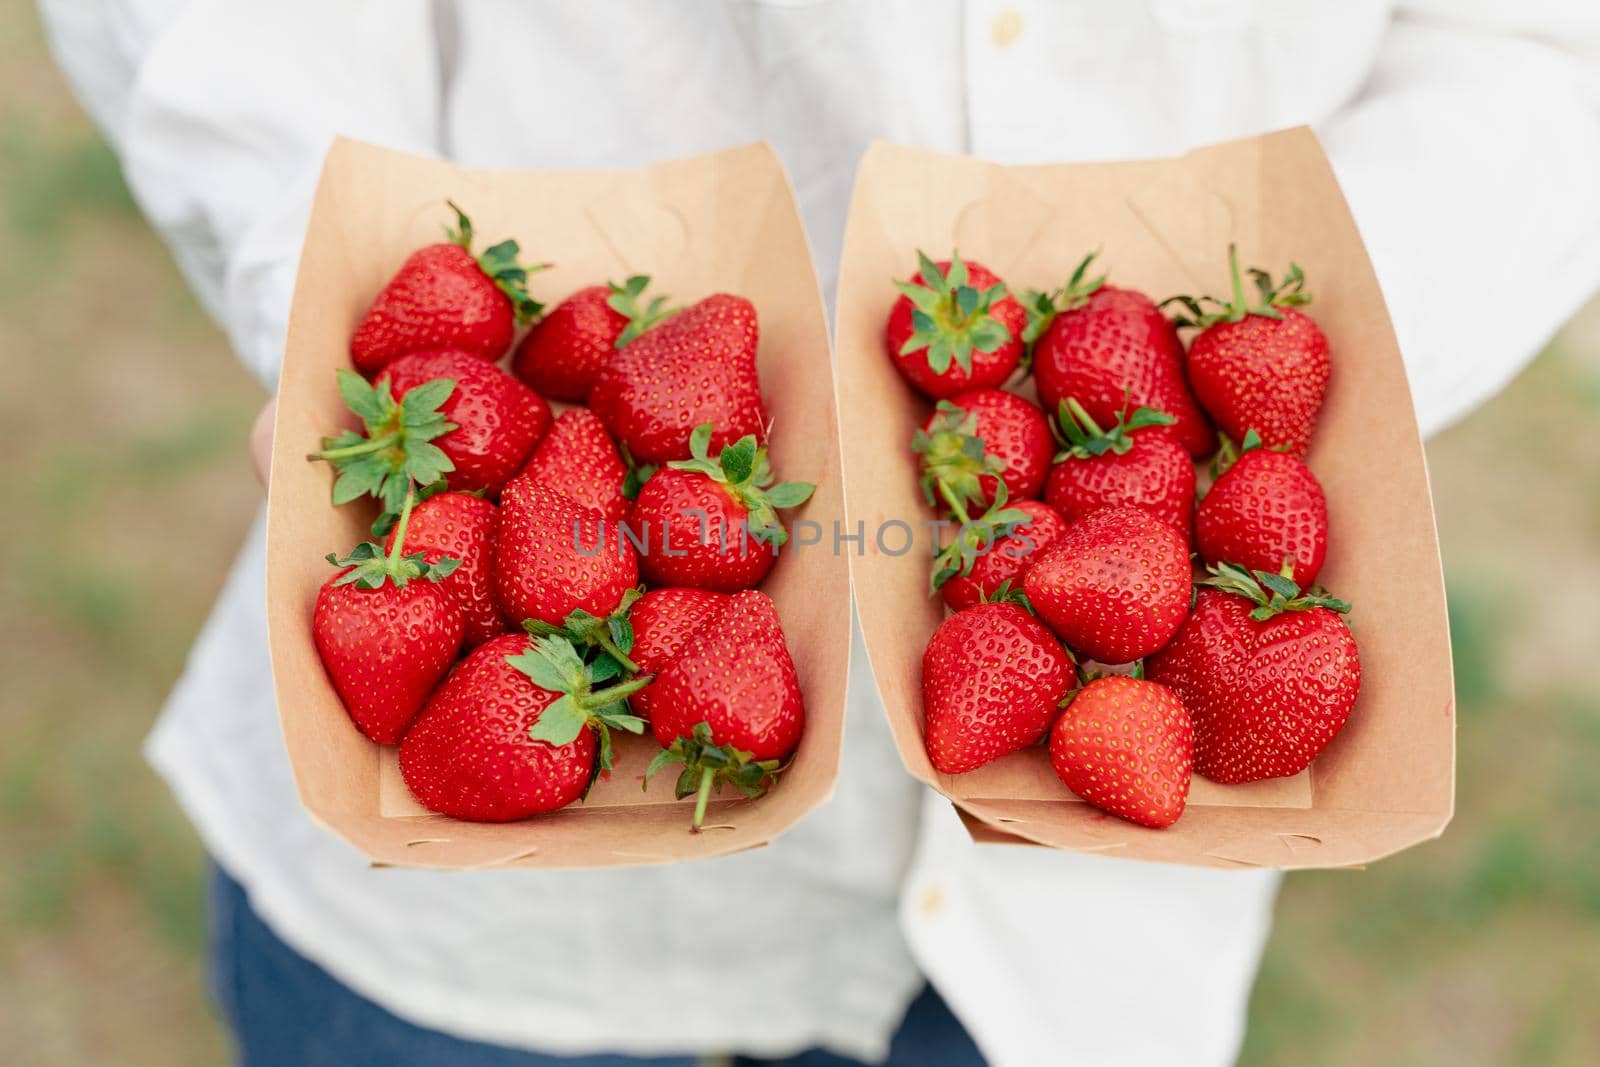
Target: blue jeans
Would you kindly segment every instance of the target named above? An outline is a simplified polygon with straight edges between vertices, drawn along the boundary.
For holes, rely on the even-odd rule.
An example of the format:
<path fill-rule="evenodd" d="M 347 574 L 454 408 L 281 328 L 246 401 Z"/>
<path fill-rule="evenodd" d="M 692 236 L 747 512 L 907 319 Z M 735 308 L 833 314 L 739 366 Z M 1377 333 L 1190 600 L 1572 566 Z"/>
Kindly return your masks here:
<path fill-rule="evenodd" d="M 213 867 L 210 889 L 210 975 L 213 994 L 232 1031 L 240 1063 L 250 1067 L 549 1067 L 695 1067 L 694 1057 L 556 1056 L 465 1040 L 409 1023 L 351 990 L 278 938 L 253 910 L 242 887 L 218 867 Z M 894 1067 L 977 1067 L 984 1062 L 973 1041 L 930 985 L 914 1000 L 892 1041 L 889 1063 Z M 735 1058 L 738 1067 L 848 1067 L 859 1062 L 817 1049 L 779 1061 Z"/>

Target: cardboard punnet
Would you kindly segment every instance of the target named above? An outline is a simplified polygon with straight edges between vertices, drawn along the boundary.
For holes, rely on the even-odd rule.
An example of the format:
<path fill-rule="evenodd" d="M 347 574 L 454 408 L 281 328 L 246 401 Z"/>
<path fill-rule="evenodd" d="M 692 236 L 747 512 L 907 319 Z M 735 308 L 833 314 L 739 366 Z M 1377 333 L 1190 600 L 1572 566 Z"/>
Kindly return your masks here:
<path fill-rule="evenodd" d="M 850 562 L 868 654 L 902 759 L 911 773 L 951 799 L 976 838 L 1205 866 L 1327 867 L 1360 865 L 1439 834 L 1452 814 L 1454 764 L 1454 699 L 1443 585 L 1425 463 L 1401 358 L 1373 269 L 1323 151 L 1312 132 L 1302 128 L 1200 149 L 1174 159 L 1073 165 L 1005 166 L 880 143 L 870 147 L 858 172 L 840 271 L 836 343 L 848 524 L 905 521 L 918 533 L 917 551 L 893 556 L 873 542 Z M 941 776 L 930 764 L 923 747 L 920 666 L 923 648 L 946 611 L 926 590 L 931 540 L 908 441 L 931 407 L 904 382 L 884 352 L 883 325 L 896 293 L 889 282 L 911 275 L 919 247 L 940 259 L 953 248 L 993 269 L 1015 289 L 1059 287 L 1085 253 L 1099 248 L 1098 269 L 1159 299 L 1177 292 L 1227 294 L 1227 248 L 1237 241 L 1242 261 L 1281 273 L 1293 260 L 1305 269 L 1315 300 L 1308 310 L 1329 336 L 1336 370 L 1308 460 L 1325 487 L 1331 515 L 1330 549 L 1320 581 L 1355 605 L 1350 618 L 1363 661 L 1362 693 L 1347 726 L 1306 772 L 1296 777 L 1228 787 L 1195 778 L 1186 815 L 1166 831 L 1141 828 L 1079 802 L 1055 777 L 1043 747 L 1018 753 L 963 776 Z"/>
<path fill-rule="evenodd" d="M 309 631 L 315 592 L 332 572 L 323 556 L 363 541 L 374 511 L 360 505 L 330 506 L 331 471 L 304 458 L 324 436 L 353 423 L 335 391 L 335 368 L 347 366 L 350 333 L 377 291 L 412 249 L 441 238 L 450 197 L 472 217 L 480 246 L 509 235 L 520 240 L 526 261 L 556 264 L 530 279 L 534 295 L 550 304 L 582 286 L 641 272 L 683 304 L 723 289 L 749 297 L 760 315 L 759 369 L 772 427 L 771 450 L 779 476 L 818 484 L 811 502 L 790 514 L 829 529 L 842 518 L 842 488 L 825 313 L 792 190 L 777 156 L 764 144 L 616 172 L 475 171 L 341 139 L 328 152 L 300 263 L 279 389 L 268 516 L 268 616 L 277 704 L 301 800 L 314 817 L 381 864 L 452 868 L 585 867 L 665 862 L 724 854 L 765 844 L 829 797 L 837 774 L 849 649 L 848 562 L 823 547 L 787 549 L 763 588 L 778 606 L 806 701 L 807 725 L 802 744 L 779 784 L 760 800 L 713 798 L 704 833 L 687 833 L 690 809 L 673 798 L 671 773 L 641 791 L 640 776 L 656 748 L 652 738 L 620 737 L 615 771 L 582 802 L 551 814 L 512 824 L 474 824 L 429 814 L 410 796 L 398 773 L 395 748 L 371 744 L 352 726 L 320 663 Z"/>

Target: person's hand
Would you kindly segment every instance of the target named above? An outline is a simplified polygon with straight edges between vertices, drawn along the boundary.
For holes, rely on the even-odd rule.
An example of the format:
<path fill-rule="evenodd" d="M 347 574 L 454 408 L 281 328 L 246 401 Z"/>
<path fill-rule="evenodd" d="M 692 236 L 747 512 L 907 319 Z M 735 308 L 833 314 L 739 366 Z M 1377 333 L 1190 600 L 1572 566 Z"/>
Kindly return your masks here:
<path fill-rule="evenodd" d="M 275 398 L 266 403 L 255 418 L 250 432 L 249 443 L 252 461 L 259 480 L 264 487 L 268 484 L 271 460 L 275 415 Z"/>

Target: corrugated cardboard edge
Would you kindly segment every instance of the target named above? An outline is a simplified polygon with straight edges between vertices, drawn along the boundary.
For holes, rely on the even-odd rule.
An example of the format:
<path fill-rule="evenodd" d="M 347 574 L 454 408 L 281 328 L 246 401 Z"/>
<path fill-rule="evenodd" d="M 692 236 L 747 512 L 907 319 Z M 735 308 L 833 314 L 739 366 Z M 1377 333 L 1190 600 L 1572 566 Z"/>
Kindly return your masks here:
<path fill-rule="evenodd" d="M 1007 276 L 1009 265 L 1049 249 L 1049 231 L 1071 206 L 1051 199 L 1068 175 L 1082 178 L 1089 193 L 1116 194 L 1163 255 L 1179 263 L 1181 289 L 1214 287 L 1215 263 L 1189 259 L 1184 246 L 1202 244 L 1212 259 L 1241 228 L 1257 232 L 1315 204 L 1348 230 L 1340 234 L 1343 299 L 1357 302 L 1391 388 L 1383 403 L 1389 417 L 1381 432 L 1421 477 L 1407 525 L 1428 564 L 1405 575 L 1424 595 L 1419 624 L 1431 646 L 1425 666 L 1443 700 L 1418 703 L 1415 713 L 1443 715 L 1447 729 L 1424 729 L 1426 749 L 1415 754 L 1433 776 L 1424 810 L 1363 810 L 1363 774 L 1381 761 L 1388 786 L 1406 771 L 1405 745 L 1390 745 L 1380 761 L 1354 752 L 1365 725 L 1356 720 L 1312 769 L 1311 807 L 1227 809 L 1225 828 L 1214 810 L 1195 807 L 1169 831 L 1146 830 L 1087 808 L 1064 790 L 1056 802 L 955 797 L 927 761 L 922 745 L 920 694 L 906 679 L 916 668 L 885 648 L 885 618 L 872 618 L 887 590 L 862 586 L 879 565 L 868 559 L 851 559 L 852 581 L 862 601 L 867 651 L 902 759 L 911 774 L 951 799 L 977 840 L 1022 842 L 1143 859 L 1216 867 L 1261 866 L 1284 868 L 1358 866 L 1441 834 L 1454 809 L 1454 710 L 1442 578 L 1424 457 L 1394 337 L 1369 260 L 1325 156 L 1310 129 L 1301 128 L 1198 150 L 1176 160 L 1042 167 L 1009 167 L 877 142 L 867 151 L 858 173 L 840 271 L 835 326 L 836 384 L 846 460 L 846 521 L 920 517 L 885 504 L 915 479 L 902 445 L 910 429 L 903 414 L 909 393 L 882 355 L 881 324 L 894 295 L 887 280 L 909 272 L 915 245 L 941 252 L 953 244 Z M 1186 171 L 1194 160 L 1255 153 L 1258 169 L 1236 167 L 1245 195 L 1272 205 L 1251 217 L 1213 189 L 1196 190 Z M 943 613 L 925 599 L 895 601 L 897 625 L 919 634 L 918 650 Z M 1085 248 L 1103 247 L 1114 265 L 1132 260 L 1086 226 L 1053 266 L 1062 278 Z M 882 399 L 891 431 L 863 440 L 864 415 L 850 401 L 875 394 Z M 1263 201 L 1268 166 L 1294 156 L 1303 180 Z M 879 215 L 888 199 L 872 187 L 879 180 L 892 187 L 899 212 L 895 240 Z M 1331 397 L 1325 422 L 1348 416 L 1349 397 Z M 1131 266 L 1114 276 L 1136 287 L 1152 284 Z M 1335 287 L 1332 273 L 1320 276 L 1320 293 Z M 1328 447 L 1326 426 L 1311 461 Z M 1037 286 L 1043 280 L 1030 275 L 1016 284 Z M 1331 507 L 1341 504 L 1330 484 Z"/>
<path fill-rule="evenodd" d="M 308 488 L 306 445 L 339 421 L 331 370 L 344 364 L 348 333 L 371 295 L 411 248 L 435 238 L 444 196 L 459 197 L 486 236 L 511 232 L 544 259 L 557 250 L 572 268 L 563 276 L 537 274 L 533 286 L 542 298 L 557 299 L 600 276 L 644 267 L 680 297 L 697 297 L 722 287 L 752 297 L 762 317 L 761 368 L 779 473 L 818 481 L 817 496 L 796 514 L 825 524 L 842 519 L 842 477 L 825 308 L 790 181 L 770 144 L 760 143 L 628 171 L 584 172 L 475 171 L 340 138 L 325 159 L 296 286 L 280 389 L 268 517 L 268 612 L 275 690 L 299 796 L 314 820 L 365 852 L 377 865 L 467 869 L 503 867 L 601 867 L 713 857 L 760 847 L 831 798 L 838 771 L 850 646 L 847 564 L 816 550 L 811 561 L 783 560 L 763 588 L 777 600 L 806 692 L 809 728 L 784 781 L 765 799 L 713 801 L 706 833 L 686 833 L 687 808 L 667 800 L 671 783 L 641 794 L 621 777 L 597 785 L 589 803 L 512 825 L 472 824 L 428 814 L 387 818 L 376 814 L 376 789 L 386 752 L 360 738 L 343 714 L 309 643 L 311 586 L 303 588 L 306 549 L 314 542 L 316 559 L 330 547 L 361 539 L 367 516 L 328 507 L 326 471 Z M 559 210 L 588 228 L 581 248 L 531 241 L 513 216 L 550 218 Z M 368 231 L 377 247 L 330 238 L 385 210 L 390 214 Z M 653 741 L 629 738 L 619 748 L 635 763 L 647 758 Z M 726 260 L 707 265 L 707 243 L 728 244 Z M 314 529 L 290 539 L 290 527 L 306 523 Z M 812 457 L 804 472 L 793 468 L 801 454 Z M 712 232 L 689 232 L 696 217 Z M 325 287 L 348 287 L 334 298 Z M 349 182 L 352 167 L 365 179 Z"/>

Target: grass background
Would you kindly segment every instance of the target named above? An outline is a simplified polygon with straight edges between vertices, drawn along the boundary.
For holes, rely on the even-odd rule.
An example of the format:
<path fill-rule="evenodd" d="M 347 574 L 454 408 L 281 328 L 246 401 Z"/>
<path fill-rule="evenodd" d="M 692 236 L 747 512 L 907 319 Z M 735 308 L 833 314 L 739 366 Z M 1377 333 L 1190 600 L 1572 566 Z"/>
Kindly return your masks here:
<path fill-rule="evenodd" d="M 0 0 L 0 355 L 5 371 L 0 414 L 12 467 L 0 520 L 0 998 L 0 1059 L 46 1065 L 221 1063 L 226 1045 L 203 995 L 202 854 L 195 837 L 138 751 L 260 498 L 244 453 L 248 423 L 265 396 L 235 363 L 130 201 L 112 157 L 74 103 L 46 54 L 31 3 Z M 1600 801 L 1600 689 L 1589 662 L 1600 640 L 1600 302 L 1583 312 L 1500 399 L 1428 445 L 1450 594 L 1460 719 L 1459 811 L 1446 837 L 1364 871 L 1291 874 L 1254 996 L 1245 1065 L 1600 1064 Z"/>

